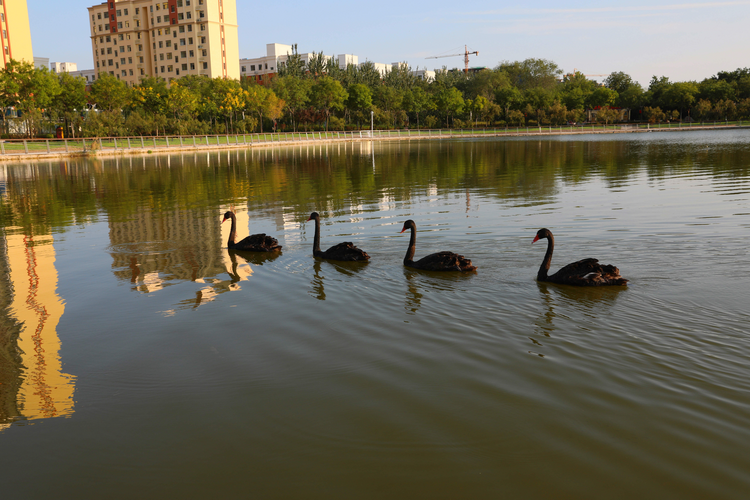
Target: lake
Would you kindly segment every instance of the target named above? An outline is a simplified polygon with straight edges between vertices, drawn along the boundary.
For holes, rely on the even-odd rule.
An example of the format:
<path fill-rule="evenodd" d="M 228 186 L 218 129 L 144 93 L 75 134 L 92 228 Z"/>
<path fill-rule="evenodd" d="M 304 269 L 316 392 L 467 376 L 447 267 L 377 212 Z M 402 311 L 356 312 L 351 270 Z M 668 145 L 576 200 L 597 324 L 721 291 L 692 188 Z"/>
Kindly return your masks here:
<path fill-rule="evenodd" d="M 17 498 L 470 498 L 743 498 L 750 495 L 750 356 L 748 345 L 750 281 L 750 130 L 506 139 L 355 143 L 0 165 L 0 307 L 0 475 L 5 493 Z M 579 288 L 535 282 L 547 242 L 530 243 L 541 227 L 549 228 L 557 239 L 551 271 L 588 256 L 616 266 L 630 282 L 628 287 Z M 408 218 L 417 224 L 416 258 L 445 249 L 461 253 L 479 267 L 475 274 L 412 271 L 402 265 L 410 235 L 399 233 Z M 319 261 L 312 257 L 314 224 L 306 221 L 312 211 L 321 213 L 322 248 L 349 240 L 372 256 L 366 264 Z M 229 223 L 220 224 L 226 210 L 237 212 L 239 239 L 253 233 L 270 233 L 284 247 L 279 255 L 228 252 Z"/>

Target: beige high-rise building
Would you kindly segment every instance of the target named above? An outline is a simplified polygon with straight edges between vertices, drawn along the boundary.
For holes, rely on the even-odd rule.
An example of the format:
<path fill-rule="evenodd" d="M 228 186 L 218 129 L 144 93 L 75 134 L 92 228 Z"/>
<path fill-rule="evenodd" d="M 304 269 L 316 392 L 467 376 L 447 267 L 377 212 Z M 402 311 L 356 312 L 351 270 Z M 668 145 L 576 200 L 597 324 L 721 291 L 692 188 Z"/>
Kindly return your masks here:
<path fill-rule="evenodd" d="M 240 78 L 236 6 L 236 0 L 111 0 L 88 8 L 90 20 L 92 47 L 97 78 L 106 71 L 130 85 L 138 84 L 142 77 L 157 76 L 169 81 L 187 75 L 205 75 L 212 78 L 219 77 L 234 79 Z"/>
<path fill-rule="evenodd" d="M 0 28 L 2 31 L 2 57 L 0 60 L 0 69 L 5 68 L 6 64 L 12 59 L 20 61 L 34 62 L 27 5 L 26 0 L 0 0 Z"/>

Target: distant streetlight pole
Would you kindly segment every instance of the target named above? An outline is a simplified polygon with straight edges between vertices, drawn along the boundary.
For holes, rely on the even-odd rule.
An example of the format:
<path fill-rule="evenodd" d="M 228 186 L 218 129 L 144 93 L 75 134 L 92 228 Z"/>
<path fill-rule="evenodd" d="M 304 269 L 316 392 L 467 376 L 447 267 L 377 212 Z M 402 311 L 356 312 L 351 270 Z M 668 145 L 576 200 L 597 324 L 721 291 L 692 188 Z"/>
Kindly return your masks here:
<path fill-rule="evenodd" d="M 371 137 L 375 136 L 374 135 L 374 111 L 371 110 Z"/>

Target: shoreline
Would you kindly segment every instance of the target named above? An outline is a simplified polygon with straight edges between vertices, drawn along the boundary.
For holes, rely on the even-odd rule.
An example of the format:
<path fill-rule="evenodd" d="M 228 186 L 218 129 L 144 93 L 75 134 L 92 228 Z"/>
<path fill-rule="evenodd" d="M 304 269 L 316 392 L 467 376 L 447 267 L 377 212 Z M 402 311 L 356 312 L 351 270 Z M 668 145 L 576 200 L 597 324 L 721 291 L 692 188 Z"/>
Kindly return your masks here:
<path fill-rule="evenodd" d="M 281 140 L 281 134 L 261 134 L 265 138 L 270 135 L 272 139 L 246 142 L 248 135 L 261 137 L 260 134 L 209 136 L 179 136 L 180 145 L 170 145 L 168 136 L 164 146 L 157 145 L 156 140 L 161 138 L 148 137 L 155 142 L 153 146 L 145 147 L 144 138 L 139 138 L 142 146 L 132 147 L 131 138 L 121 138 L 120 142 L 127 140 L 128 147 L 117 147 L 117 137 L 114 141 L 115 147 L 92 150 L 68 151 L 67 140 L 65 145 L 66 151 L 50 151 L 50 139 L 46 141 L 48 152 L 0 153 L 0 162 L 12 163 L 20 161 L 37 160 L 64 159 L 87 157 L 94 158 L 124 156 L 135 156 L 179 152 L 216 151 L 334 143 L 376 141 L 444 140 L 463 138 L 493 138 L 540 137 L 673 132 L 685 132 L 715 130 L 733 130 L 750 129 L 750 125 L 696 125 L 675 127 L 641 128 L 626 125 L 619 128 L 596 130 L 576 130 L 572 128 L 530 127 L 492 131 L 473 132 L 469 130 L 403 131 L 375 131 L 372 136 L 370 131 L 344 132 L 303 132 L 289 133 L 300 137 Z M 205 144 L 198 144 L 195 137 L 205 137 Z M 193 144 L 184 144 L 184 138 L 192 139 Z M 216 141 L 213 145 L 208 138 Z M 36 144 L 46 140 L 36 140 Z M 240 142 L 239 137 L 243 137 L 244 141 Z M 280 140 L 273 140 L 274 135 Z M 233 144 L 229 139 L 236 139 Z"/>

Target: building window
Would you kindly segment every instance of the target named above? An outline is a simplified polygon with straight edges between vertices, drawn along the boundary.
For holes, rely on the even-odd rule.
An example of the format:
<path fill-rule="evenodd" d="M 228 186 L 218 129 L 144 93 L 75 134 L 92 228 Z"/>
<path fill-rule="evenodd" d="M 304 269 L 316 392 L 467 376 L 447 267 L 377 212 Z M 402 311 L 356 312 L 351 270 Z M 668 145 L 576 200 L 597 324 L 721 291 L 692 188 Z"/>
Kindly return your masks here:
<path fill-rule="evenodd" d="M 113 48 L 109 47 L 107 49 L 107 54 L 112 54 L 112 49 Z"/>
<path fill-rule="evenodd" d="M 195 70 L 195 65 L 194 63 L 190 63 L 190 68 L 191 70 Z"/>
<path fill-rule="evenodd" d="M 130 69 L 129 71 L 129 75 L 132 76 L 133 76 L 134 72 L 133 74 L 133 69 Z"/>
<path fill-rule="evenodd" d="M 171 47 L 171 42 L 172 41 L 168 40 L 166 42 L 166 47 Z"/>
<path fill-rule="evenodd" d="M 169 35 L 170 33 L 170 27 L 169 29 L 168 27 L 164 29 L 164 33 L 165 35 Z"/>
<path fill-rule="evenodd" d="M 181 53 L 181 57 L 186 58 L 187 56 L 187 55 L 186 51 L 182 51 Z"/>
<path fill-rule="evenodd" d="M 139 9 L 141 8 L 136 7 L 135 10 L 135 15 L 138 15 L 139 13 Z"/>
<path fill-rule="evenodd" d="M 165 71 L 165 66 L 161 66 L 160 69 L 161 69 L 161 73 L 164 73 Z"/>
<path fill-rule="evenodd" d="M 172 59 L 172 53 L 167 53 L 166 57 L 168 60 Z"/>
<path fill-rule="evenodd" d="M 125 46 L 120 46 L 120 51 L 122 54 L 125 50 Z"/>
<path fill-rule="evenodd" d="M 182 69 L 186 71 L 187 71 L 188 67 L 187 69 L 187 64 L 185 63 L 183 64 L 182 65 Z"/>
<path fill-rule="evenodd" d="M 110 28 L 109 24 L 105 24 L 104 27 L 105 31 L 109 31 L 110 29 Z"/>
<path fill-rule="evenodd" d="M 133 60 L 132 62 L 132 57 L 128 57 L 128 64 L 132 64 Z"/>
<path fill-rule="evenodd" d="M 179 32 L 182 33 L 186 32 L 185 31 L 185 27 L 184 26 L 180 26 L 179 28 Z"/>
<path fill-rule="evenodd" d="M 167 71 L 170 72 L 174 71 L 173 70 L 173 66 L 171 65 L 170 65 L 167 67 Z"/>
<path fill-rule="evenodd" d="M 178 20 L 184 20 L 184 15 L 183 13 L 179 13 L 178 16 Z"/>
<path fill-rule="evenodd" d="M 190 49 L 189 54 L 191 58 L 194 57 L 194 52 L 195 51 L 191 50 Z"/>
<path fill-rule="evenodd" d="M 163 54 L 159 54 L 160 60 L 164 60 L 164 54 L 162 53 Z"/>
<path fill-rule="evenodd" d="M 125 65 L 126 61 L 125 58 L 121 58 L 120 60 L 120 64 Z"/>
<path fill-rule="evenodd" d="M 180 39 L 180 44 L 181 46 L 185 46 L 186 44 L 186 40 L 183 38 Z"/>
<path fill-rule="evenodd" d="M 127 76 L 127 74 L 126 70 L 122 70 L 121 75 L 122 73 L 123 78 L 125 76 Z"/>
<path fill-rule="evenodd" d="M 124 13 L 127 17 L 128 13 L 128 9 L 126 9 L 128 8 L 124 9 Z"/>
<path fill-rule="evenodd" d="M 241 67 L 241 72 L 244 72 L 242 73 L 246 72 L 246 67 L 244 66 Z"/>
<path fill-rule="evenodd" d="M 123 24 L 122 22 L 118 22 L 117 25 L 118 29 L 122 29 L 123 28 Z"/>
<path fill-rule="evenodd" d="M 207 62 L 203 62 L 203 69 L 207 69 L 208 67 L 208 66 Z"/>
<path fill-rule="evenodd" d="M 192 45 L 193 43 L 193 38 L 191 37 L 189 38 L 188 39 L 188 44 Z"/>
<path fill-rule="evenodd" d="M 255 71 L 255 65 L 251 65 L 251 67 L 250 65 L 251 71 Z"/>
<path fill-rule="evenodd" d="M 161 23 L 161 16 L 157 16 L 156 21 L 157 23 Z"/>
<path fill-rule="evenodd" d="M 119 17 L 122 15 L 122 11 L 118 9 L 116 12 L 116 16 Z"/>
<path fill-rule="evenodd" d="M 106 41 L 108 44 L 111 40 L 111 38 L 108 34 L 106 37 Z"/>
<path fill-rule="evenodd" d="M 163 48 L 163 42 L 161 41 L 159 41 L 159 48 Z"/>
<path fill-rule="evenodd" d="M 193 31 L 192 29 L 192 25 L 188 25 L 188 32 L 192 32 Z"/>

